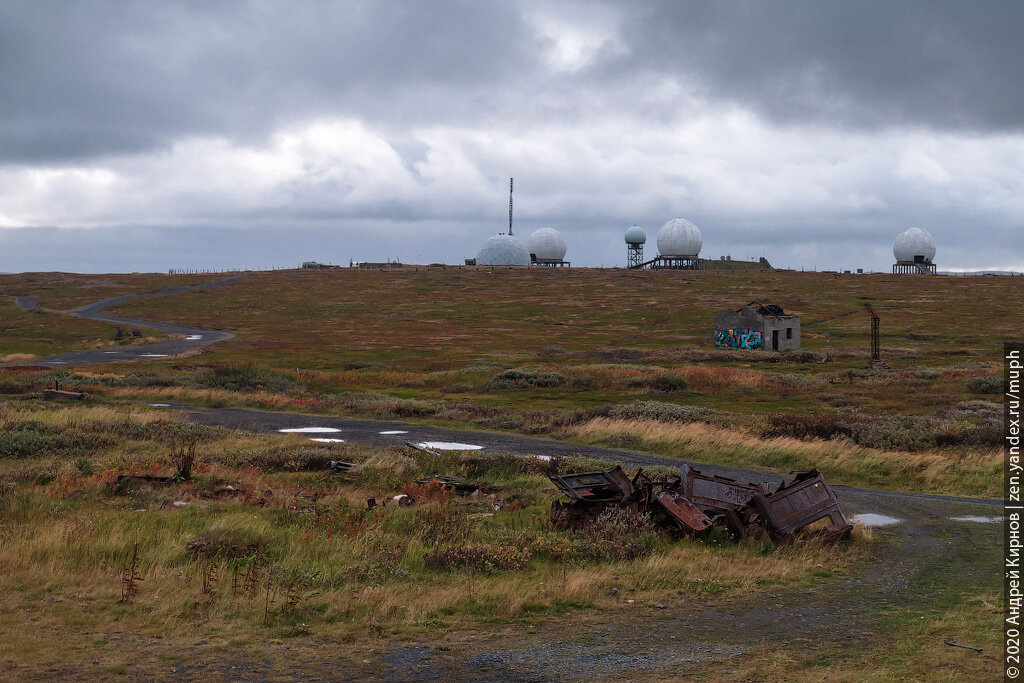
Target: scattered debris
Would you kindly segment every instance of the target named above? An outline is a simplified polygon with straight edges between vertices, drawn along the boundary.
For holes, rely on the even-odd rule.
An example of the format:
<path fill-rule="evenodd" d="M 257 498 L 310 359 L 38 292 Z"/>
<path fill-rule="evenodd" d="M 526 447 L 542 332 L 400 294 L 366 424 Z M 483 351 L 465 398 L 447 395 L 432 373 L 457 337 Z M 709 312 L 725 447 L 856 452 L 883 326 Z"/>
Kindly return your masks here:
<path fill-rule="evenodd" d="M 393 502 L 397 504 L 400 507 L 408 507 L 414 504 L 415 500 L 410 496 L 406 494 L 399 494 L 392 498 Z"/>
<path fill-rule="evenodd" d="M 766 495 L 758 494 L 753 495 L 754 505 L 761 516 L 772 540 L 778 543 L 792 542 L 798 533 L 815 522 L 826 517 L 831 521 L 831 526 L 816 533 L 825 539 L 849 537 L 853 525 L 848 524 L 841 512 L 835 495 L 817 470 L 811 471 L 794 473 L 774 493 Z"/>
<path fill-rule="evenodd" d="M 345 473 L 350 471 L 357 467 L 357 464 L 340 461 L 331 460 L 329 463 L 329 468 L 333 471 L 339 473 Z"/>
<path fill-rule="evenodd" d="M 412 448 L 433 455 L 438 456 L 442 455 L 438 451 L 428 448 L 425 444 L 421 443 L 417 443 L 406 441 L 405 445 Z"/>
<path fill-rule="evenodd" d="M 54 400 L 84 400 L 87 395 L 83 392 L 70 391 L 55 389 L 44 389 L 42 395 L 43 400 L 51 401 Z"/>
<path fill-rule="evenodd" d="M 716 524 L 723 524 L 735 538 L 755 537 L 765 532 L 777 543 L 790 543 L 801 535 L 833 540 L 849 537 L 852 528 L 840 511 L 836 497 L 817 470 L 794 473 L 773 490 L 769 484 L 746 484 L 721 476 L 704 474 L 689 466 L 684 466 L 678 478 L 654 481 L 639 469 L 632 480 L 620 465 L 608 470 L 548 477 L 569 498 L 569 502 L 554 501 L 551 511 L 551 522 L 557 529 L 575 529 L 587 525 L 609 507 L 626 509 L 636 514 L 650 514 L 653 522 L 665 532 L 694 536 L 705 534 Z M 804 529 L 825 518 L 831 523 L 828 527 L 803 534 Z"/>
<path fill-rule="evenodd" d="M 496 487 L 480 484 L 463 482 L 454 478 L 438 476 L 432 479 L 420 480 L 416 481 L 416 484 L 422 486 L 437 486 L 440 491 L 448 492 L 463 496 L 469 496 L 490 494 L 499 491 Z"/>
<path fill-rule="evenodd" d="M 137 571 L 138 551 L 138 543 L 136 542 L 131 550 L 126 553 L 125 558 L 122 564 L 121 577 L 121 597 L 119 602 L 123 604 L 129 604 L 137 593 L 137 582 L 144 580 Z"/>
<path fill-rule="evenodd" d="M 972 650 L 980 653 L 983 651 L 982 648 L 956 643 L 949 641 L 944 641 L 944 645 L 951 646 L 966 649 Z"/>

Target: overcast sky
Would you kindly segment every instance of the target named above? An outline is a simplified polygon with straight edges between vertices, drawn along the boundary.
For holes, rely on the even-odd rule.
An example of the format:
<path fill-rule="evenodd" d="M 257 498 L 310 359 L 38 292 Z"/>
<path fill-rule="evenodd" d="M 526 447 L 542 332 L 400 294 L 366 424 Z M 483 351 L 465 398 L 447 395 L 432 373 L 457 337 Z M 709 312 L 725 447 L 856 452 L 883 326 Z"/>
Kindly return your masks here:
<path fill-rule="evenodd" d="M 0 271 L 46 270 L 115 271 L 281 266 L 311 260 L 348 264 L 349 259 L 462 262 L 489 236 L 507 227 L 508 177 L 515 176 L 517 234 L 547 225 L 563 230 L 574 265 L 624 265 L 624 228 L 637 222 L 648 231 L 650 255 L 659 225 L 678 215 L 696 222 L 705 234 L 703 256 L 766 257 L 778 267 L 890 269 L 894 235 L 913 224 L 933 232 L 940 269 L 1024 269 L 1024 3 L 952 0 L 827 2 L 661 1 L 610 2 L 439 0 L 428 2 L 3 1 L 0 5 Z"/>

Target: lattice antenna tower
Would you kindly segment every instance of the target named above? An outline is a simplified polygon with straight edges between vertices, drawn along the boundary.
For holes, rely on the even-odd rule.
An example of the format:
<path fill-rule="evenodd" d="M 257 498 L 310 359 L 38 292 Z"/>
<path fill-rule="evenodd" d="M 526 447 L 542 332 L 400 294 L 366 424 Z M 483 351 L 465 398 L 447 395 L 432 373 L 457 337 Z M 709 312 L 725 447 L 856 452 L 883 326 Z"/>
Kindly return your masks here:
<path fill-rule="evenodd" d="M 513 234 L 513 183 L 514 179 L 510 177 L 510 188 L 509 211 L 509 229 L 508 233 L 511 237 Z"/>

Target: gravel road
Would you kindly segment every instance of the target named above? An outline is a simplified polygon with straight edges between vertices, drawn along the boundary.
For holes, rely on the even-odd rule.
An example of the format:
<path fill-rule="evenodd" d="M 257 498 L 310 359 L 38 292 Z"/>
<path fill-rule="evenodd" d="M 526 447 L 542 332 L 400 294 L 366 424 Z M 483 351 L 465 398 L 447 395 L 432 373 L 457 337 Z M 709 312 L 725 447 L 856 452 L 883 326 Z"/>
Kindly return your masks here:
<path fill-rule="evenodd" d="M 233 337 L 232 333 L 207 330 L 157 322 L 107 315 L 105 311 L 117 305 L 143 297 L 177 294 L 203 288 L 230 285 L 245 279 L 249 275 L 237 275 L 213 282 L 187 286 L 172 287 L 149 293 L 125 295 L 102 300 L 71 311 L 67 315 L 81 318 L 106 322 L 130 328 L 144 328 L 174 335 L 181 335 L 185 338 L 152 344 L 120 347 L 113 349 L 77 351 L 52 356 L 33 362 L 34 365 L 59 367 L 142 360 L 150 360 L 156 358 L 190 355 L 207 345 Z M 39 307 L 36 297 L 22 296 L 16 298 L 17 304 L 27 310 Z"/>

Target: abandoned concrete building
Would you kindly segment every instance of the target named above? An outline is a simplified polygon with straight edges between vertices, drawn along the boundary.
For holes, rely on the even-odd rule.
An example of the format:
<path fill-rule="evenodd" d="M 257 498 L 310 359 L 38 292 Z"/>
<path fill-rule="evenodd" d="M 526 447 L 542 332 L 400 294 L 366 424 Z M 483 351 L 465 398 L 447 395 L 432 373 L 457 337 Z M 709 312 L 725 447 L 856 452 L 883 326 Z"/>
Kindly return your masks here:
<path fill-rule="evenodd" d="M 736 310 L 725 310 L 716 314 L 714 324 L 714 347 L 721 348 L 760 349 L 773 351 L 796 350 L 800 349 L 800 317 L 793 314 L 786 314 L 780 306 L 772 304 L 763 305 L 756 300 Z"/>

